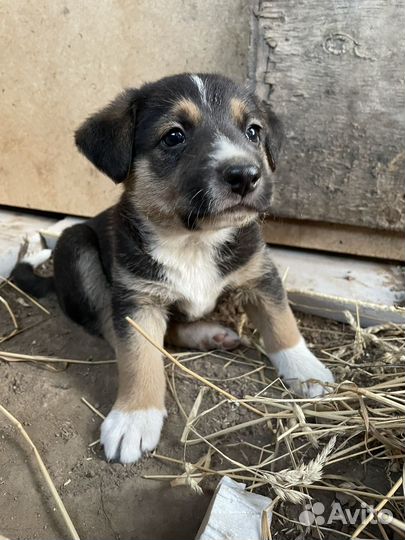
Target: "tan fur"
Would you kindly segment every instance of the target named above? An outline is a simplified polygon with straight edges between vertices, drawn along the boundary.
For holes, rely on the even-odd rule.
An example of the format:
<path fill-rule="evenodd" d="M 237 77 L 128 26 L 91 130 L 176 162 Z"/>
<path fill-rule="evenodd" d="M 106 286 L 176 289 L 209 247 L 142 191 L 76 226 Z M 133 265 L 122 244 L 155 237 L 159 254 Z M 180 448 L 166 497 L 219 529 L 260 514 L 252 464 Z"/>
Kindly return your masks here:
<path fill-rule="evenodd" d="M 257 213 L 251 211 L 250 213 L 244 212 L 238 212 L 230 213 L 223 215 L 219 214 L 214 216 L 210 216 L 206 218 L 202 218 L 199 223 L 200 229 L 206 231 L 210 231 L 217 230 L 221 228 L 230 227 L 242 227 L 247 225 L 254 220 L 257 219 Z"/>
<path fill-rule="evenodd" d="M 161 353 L 143 337 L 134 332 L 132 335 L 124 340 L 117 340 L 116 351 L 118 361 L 119 379 L 119 387 L 118 396 L 114 408 L 124 412 L 132 412 L 139 409 L 144 410 L 151 408 L 164 410 L 165 384 L 164 365 Z M 162 345 L 166 328 L 166 319 L 163 311 L 149 306 L 143 310 L 138 311 L 134 316 L 134 320 L 144 329 L 153 340 Z"/>
<path fill-rule="evenodd" d="M 182 98 L 181 100 L 177 101 L 171 111 L 173 115 L 178 116 L 185 116 L 192 124 L 196 125 L 200 123 L 202 119 L 202 112 L 196 104 L 190 99 Z"/>
<path fill-rule="evenodd" d="M 264 297 L 260 298 L 256 298 L 246 302 L 245 309 L 247 314 L 255 327 L 259 330 L 264 342 L 266 353 L 268 354 L 291 348 L 298 344 L 301 338 L 301 335 L 298 329 L 296 321 L 291 309 L 286 301 L 280 304 L 272 302 Z"/>
<path fill-rule="evenodd" d="M 266 271 L 267 258 L 265 252 L 265 246 L 263 245 L 260 250 L 256 252 L 246 264 L 234 272 L 229 277 L 229 282 L 231 286 L 237 288 L 246 286 L 246 284 L 252 283 L 262 277 Z"/>
<path fill-rule="evenodd" d="M 201 321 L 187 323 L 183 323 L 175 321 L 170 321 L 165 336 L 165 342 L 170 345 L 177 347 L 189 347 L 190 345 L 184 338 L 183 328 L 187 325 L 191 327 L 197 325 L 201 323 Z"/>
<path fill-rule="evenodd" d="M 257 280 L 261 278 L 266 272 L 270 263 L 268 252 L 264 246 L 247 264 L 237 271 L 231 276 L 231 283 L 237 287 L 242 287 L 241 298 L 242 304 L 249 318 L 253 324 L 259 331 L 263 339 L 267 354 L 272 353 L 295 346 L 299 341 L 301 337 L 295 318 L 288 304 L 286 295 L 281 302 L 274 299 L 267 293 L 260 291 L 260 288 L 256 288 Z"/>
<path fill-rule="evenodd" d="M 135 177 L 125 184 L 127 191 L 131 193 L 134 206 L 148 217 L 153 217 L 154 221 L 165 220 L 169 214 L 174 217 L 178 202 L 178 197 L 171 183 L 164 185 L 156 180 L 150 168 L 150 165 L 147 159 L 140 159 L 135 162 Z"/>
<path fill-rule="evenodd" d="M 231 113 L 236 122 L 240 127 L 244 124 L 246 116 L 246 107 L 245 103 L 241 100 L 237 98 L 232 98 L 230 101 L 230 105 Z"/>

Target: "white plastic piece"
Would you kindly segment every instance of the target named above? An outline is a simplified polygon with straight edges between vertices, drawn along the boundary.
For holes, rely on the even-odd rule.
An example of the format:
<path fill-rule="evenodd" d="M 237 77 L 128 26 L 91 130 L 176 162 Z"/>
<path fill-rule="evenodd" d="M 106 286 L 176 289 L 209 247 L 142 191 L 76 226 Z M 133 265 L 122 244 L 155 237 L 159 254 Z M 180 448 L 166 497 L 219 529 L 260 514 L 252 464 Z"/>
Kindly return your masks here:
<path fill-rule="evenodd" d="M 50 227 L 49 226 L 56 221 L 50 218 L 37 215 L 32 215 L 28 213 L 5 210 L 0 210 L 0 276 L 8 278 L 17 261 L 23 247 L 29 250 L 29 255 L 42 251 L 44 247 L 38 234 L 39 229 Z M 40 260 L 45 258 L 43 253 Z"/>
<path fill-rule="evenodd" d="M 245 491 L 246 484 L 236 482 L 230 478 L 225 476 L 220 481 L 196 537 L 196 540 L 261 540 L 262 512 L 269 507 L 272 501 L 269 497 Z M 269 512 L 269 527 L 271 522 L 271 515 Z"/>
<path fill-rule="evenodd" d="M 85 221 L 83 218 L 69 217 L 65 217 L 65 218 L 40 231 L 42 237 L 43 237 L 48 248 L 53 250 L 59 237 L 64 230 L 69 227 L 82 222 Z"/>

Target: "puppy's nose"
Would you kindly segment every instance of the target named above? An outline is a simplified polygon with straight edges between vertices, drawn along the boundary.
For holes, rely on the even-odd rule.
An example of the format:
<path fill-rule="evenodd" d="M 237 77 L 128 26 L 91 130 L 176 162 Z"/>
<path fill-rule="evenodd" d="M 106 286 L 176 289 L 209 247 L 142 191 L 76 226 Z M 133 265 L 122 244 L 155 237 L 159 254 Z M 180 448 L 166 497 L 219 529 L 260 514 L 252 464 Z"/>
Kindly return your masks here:
<path fill-rule="evenodd" d="M 261 174 L 260 168 L 254 165 L 229 165 L 224 171 L 224 179 L 231 187 L 232 192 L 241 195 L 242 197 L 251 192 L 255 189 L 259 181 Z"/>

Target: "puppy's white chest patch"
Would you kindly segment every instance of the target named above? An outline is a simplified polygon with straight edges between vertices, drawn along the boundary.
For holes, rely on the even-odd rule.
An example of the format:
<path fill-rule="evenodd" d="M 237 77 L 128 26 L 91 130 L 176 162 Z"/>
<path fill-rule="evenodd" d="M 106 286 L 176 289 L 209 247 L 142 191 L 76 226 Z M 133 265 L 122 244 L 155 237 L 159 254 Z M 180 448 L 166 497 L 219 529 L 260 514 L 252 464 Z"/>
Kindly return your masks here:
<path fill-rule="evenodd" d="M 232 236 L 233 231 L 228 229 L 212 232 L 196 232 L 179 235 L 172 234 L 160 235 L 151 253 L 152 257 L 163 266 L 166 281 L 181 310 L 191 319 L 197 319 L 214 309 L 217 300 L 226 285 L 226 281 L 219 273 L 215 260 L 215 256 L 219 247 Z"/>

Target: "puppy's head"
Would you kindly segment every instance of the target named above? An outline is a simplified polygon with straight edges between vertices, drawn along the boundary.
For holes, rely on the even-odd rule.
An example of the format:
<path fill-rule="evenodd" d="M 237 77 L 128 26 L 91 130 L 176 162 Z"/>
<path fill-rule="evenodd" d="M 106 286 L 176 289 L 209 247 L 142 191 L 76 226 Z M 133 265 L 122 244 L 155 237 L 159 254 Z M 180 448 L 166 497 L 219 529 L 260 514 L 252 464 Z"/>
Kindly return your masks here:
<path fill-rule="evenodd" d="M 188 229 L 204 227 L 217 228 L 243 223 L 266 211 L 270 203 L 272 191 L 272 173 L 276 168 L 282 137 L 281 124 L 272 111 L 261 103 L 253 93 L 222 76 L 207 74 L 196 75 L 182 74 L 145 85 L 138 90 L 127 90 L 106 108 L 88 119 L 76 133 L 76 145 L 92 163 L 116 182 L 123 182 L 137 208 L 153 219 L 164 221 L 176 217 Z"/>

